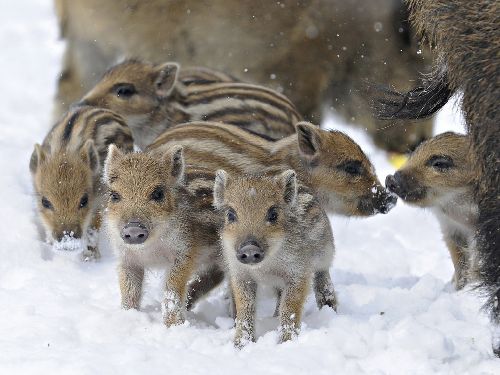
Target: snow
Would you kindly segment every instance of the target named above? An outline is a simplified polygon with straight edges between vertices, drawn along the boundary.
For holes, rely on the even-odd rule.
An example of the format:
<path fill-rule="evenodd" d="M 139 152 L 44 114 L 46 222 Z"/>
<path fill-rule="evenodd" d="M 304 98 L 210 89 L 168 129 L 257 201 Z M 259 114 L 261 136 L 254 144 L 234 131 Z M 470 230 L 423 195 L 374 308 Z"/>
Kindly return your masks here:
<path fill-rule="evenodd" d="M 327 308 L 317 311 L 312 294 L 307 300 L 301 333 L 295 340 L 278 345 L 277 319 L 272 317 L 274 301 L 270 294 L 262 296 L 258 310 L 257 331 L 258 341 L 238 351 L 232 347 L 233 330 L 223 287 L 188 312 L 186 324 L 166 329 L 161 315 L 162 273 L 148 272 L 142 311 L 124 311 L 120 307 L 116 260 L 108 249 L 99 262 L 82 262 L 77 259 L 47 252 L 39 241 L 32 214 L 33 198 L 28 163 L 35 141 L 40 143 L 50 126 L 52 103 L 63 47 L 60 40 L 50 0 L 19 0 L 3 4 L 0 16 L 0 101 L 0 166 L 1 170 L 0 203 L 4 220 L 0 230 L 0 374 L 139 374 L 144 373 L 189 374 L 449 374 L 500 374 L 500 361 L 492 357 L 490 329 L 487 318 L 479 313 L 481 301 L 468 291 L 454 292 L 450 284 L 453 268 L 434 217 L 428 212 L 399 204 L 389 214 L 361 220 L 332 217 L 337 253 L 331 272 L 339 299 L 338 314 Z M 346 126 L 331 116 L 325 125 L 346 130 L 359 142 L 373 160 L 380 178 L 393 171 L 384 153 L 374 148 L 364 133 Z M 451 104 L 438 117 L 438 130 L 457 129 L 462 121 Z"/>

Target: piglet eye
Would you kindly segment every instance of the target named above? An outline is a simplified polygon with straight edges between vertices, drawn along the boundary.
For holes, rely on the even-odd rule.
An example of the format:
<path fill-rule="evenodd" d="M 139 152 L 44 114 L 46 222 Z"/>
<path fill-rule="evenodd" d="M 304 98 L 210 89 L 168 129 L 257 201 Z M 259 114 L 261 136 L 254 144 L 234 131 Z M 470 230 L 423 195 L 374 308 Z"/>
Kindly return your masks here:
<path fill-rule="evenodd" d="M 47 209 L 53 209 L 53 207 L 51 203 L 46 197 L 42 197 L 41 202 L 42 206 Z"/>
<path fill-rule="evenodd" d="M 272 224 L 276 223 L 278 219 L 278 209 L 275 207 L 271 207 L 268 211 L 266 217 L 266 221 Z"/>
<path fill-rule="evenodd" d="M 79 207 L 79 208 L 83 208 L 87 206 L 88 204 L 88 194 L 84 194 L 80 200 Z"/>
<path fill-rule="evenodd" d="M 361 162 L 358 160 L 349 160 L 339 165 L 338 168 L 351 176 L 359 176 L 361 175 L 363 170 Z"/>
<path fill-rule="evenodd" d="M 120 194 L 114 191 L 110 192 L 110 198 L 111 202 L 116 203 L 120 201 L 121 199 L 121 198 Z"/>
<path fill-rule="evenodd" d="M 150 198 L 155 201 L 158 202 L 164 201 L 163 200 L 165 196 L 164 188 L 160 186 L 157 186 L 151 194 Z"/>
<path fill-rule="evenodd" d="M 113 90 L 116 96 L 123 99 L 127 99 L 137 93 L 137 91 L 134 85 L 132 84 L 126 83 L 122 83 L 114 86 Z"/>
<path fill-rule="evenodd" d="M 435 169 L 440 172 L 444 172 L 448 170 L 454 166 L 453 161 L 450 157 L 446 156 L 442 156 L 434 155 L 428 160 L 427 165 Z"/>
<path fill-rule="evenodd" d="M 451 167 L 451 165 L 449 163 L 440 161 L 437 161 L 433 163 L 433 167 L 439 169 L 447 169 Z"/>
<path fill-rule="evenodd" d="M 229 208 L 226 213 L 227 221 L 229 223 L 233 223 L 237 220 L 237 216 L 235 211 L 231 208 Z"/>

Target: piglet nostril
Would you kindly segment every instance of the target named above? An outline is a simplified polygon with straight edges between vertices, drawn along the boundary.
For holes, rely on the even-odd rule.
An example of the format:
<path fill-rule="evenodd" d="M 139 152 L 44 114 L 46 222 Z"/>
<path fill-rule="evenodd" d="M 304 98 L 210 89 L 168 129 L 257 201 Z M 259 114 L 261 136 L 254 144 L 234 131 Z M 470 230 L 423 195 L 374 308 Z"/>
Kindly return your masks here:
<path fill-rule="evenodd" d="M 131 221 L 123 228 L 121 232 L 121 236 L 125 243 L 132 244 L 141 244 L 145 242 L 148 237 L 149 233 L 145 226 L 139 222 L 135 221 Z"/>
<path fill-rule="evenodd" d="M 238 260 L 242 263 L 247 264 L 254 264 L 258 263 L 262 261 L 264 257 L 264 252 L 261 247 L 254 243 L 246 243 L 238 249 L 236 256 Z"/>

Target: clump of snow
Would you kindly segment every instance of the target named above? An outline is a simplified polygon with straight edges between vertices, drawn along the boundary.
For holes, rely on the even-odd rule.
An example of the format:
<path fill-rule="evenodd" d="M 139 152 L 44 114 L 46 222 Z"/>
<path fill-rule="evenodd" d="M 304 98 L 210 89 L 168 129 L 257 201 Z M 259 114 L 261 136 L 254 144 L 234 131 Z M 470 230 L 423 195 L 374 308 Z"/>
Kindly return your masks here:
<path fill-rule="evenodd" d="M 94 249 L 98 246 L 99 234 L 96 229 L 88 229 L 86 238 L 75 238 L 73 232 L 65 234 L 60 241 L 54 241 L 50 244 L 47 244 L 46 248 L 59 256 L 66 256 L 75 259 L 82 259 L 86 261 L 91 260 L 94 256 L 93 252 L 89 249 Z"/>
<path fill-rule="evenodd" d="M 52 244 L 51 248 L 56 254 L 60 254 L 64 255 L 71 254 L 72 256 L 75 254 L 80 254 L 86 249 L 87 245 L 87 241 L 80 238 L 75 238 L 70 234 L 66 234 L 60 241 L 56 241 Z"/>
<path fill-rule="evenodd" d="M 32 191 L 28 163 L 35 142 L 41 142 L 51 124 L 51 107 L 64 44 L 59 40 L 52 0 L 4 2 L 0 16 L 0 73 L 2 109 L 0 113 L 0 205 L 4 219 L 0 229 L 0 374 L 143 374 L 155 373 L 178 374 L 247 374 L 270 373 L 277 375 L 302 374 L 500 374 L 500 361 L 493 357 L 491 349 L 491 328 L 487 318 L 478 312 L 482 302 L 469 290 L 454 292 L 450 286 L 453 268 L 436 220 L 430 212 L 406 206 L 400 202 L 389 214 L 363 219 L 331 218 L 336 245 L 336 258 L 330 270 L 338 298 L 338 313 L 329 308 L 318 310 L 311 292 L 305 305 L 301 330 L 296 339 L 278 345 L 278 320 L 272 317 L 276 301 L 273 293 L 259 295 L 257 310 L 256 333 L 257 341 L 238 351 L 233 346 L 234 331 L 223 286 L 187 313 L 187 324 L 167 329 L 164 325 L 161 310 L 165 282 L 163 272 L 148 271 L 140 311 L 121 309 L 115 257 L 106 246 L 105 239 L 100 241 L 102 258 L 97 262 L 84 262 L 44 251 L 32 218 Z M 380 180 L 394 171 L 385 153 L 375 148 L 365 133 L 347 126 L 331 115 L 323 126 L 346 130 L 362 147 L 374 163 Z M 460 119 L 451 103 L 438 116 L 438 130 L 459 129 Z"/>

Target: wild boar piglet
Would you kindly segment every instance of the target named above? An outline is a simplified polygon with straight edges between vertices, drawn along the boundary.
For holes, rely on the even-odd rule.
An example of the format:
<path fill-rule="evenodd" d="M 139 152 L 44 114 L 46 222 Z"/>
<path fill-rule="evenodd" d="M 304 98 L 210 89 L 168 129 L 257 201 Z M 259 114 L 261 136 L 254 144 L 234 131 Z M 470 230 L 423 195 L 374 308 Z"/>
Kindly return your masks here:
<path fill-rule="evenodd" d="M 451 132 L 445 132 L 421 144 L 412 154 L 404 166 L 393 175 L 386 176 L 386 187 L 396 194 L 408 204 L 424 208 L 431 208 L 438 220 L 455 269 L 453 280 L 456 289 L 461 289 L 470 279 L 474 278 L 475 260 L 474 239 L 478 216 L 478 208 L 474 198 L 474 187 L 477 182 L 477 172 L 474 167 L 474 156 L 471 152 L 469 137 Z"/>
<path fill-rule="evenodd" d="M 220 169 L 216 175 L 214 190 L 214 205 L 226 218 L 220 233 L 224 260 L 227 268 L 236 310 L 236 327 L 235 346 L 240 347 L 255 339 L 254 329 L 257 285 L 270 285 L 279 291 L 279 338 L 280 342 L 287 341 L 297 335 L 300 328 L 303 305 L 312 282 L 319 308 L 326 305 L 336 309 L 335 294 L 329 271 L 334 254 L 334 244 L 330 225 L 327 217 L 317 200 L 306 187 L 298 185 L 294 170 L 287 170 L 274 177 L 238 177 L 232 176 Z"/>
<path fill-rule="evenodd" d="M 218 257 L 218 251 L 215 220 L 210 221 L 204 210 L 199 208 L 200 198 L 190 193 L 186 187 L 186 177 L 182 147 L 178 146 L 159 156 L 142 153 L 123 154 L 116 147 L 111 146 L 105 165 L 104 179 L 109 191 L 109 200 L 105 218 L 105 227 L 112 246 L 119 259 L 118 271 L 121 294 L 121 304 L 124 309 L 139 309 L 145 269 L 152 268 L 165 270 L 166 274 L 162 307 L 164 323 L 168 326 L 180 324 L 185 321 L 186 288 L 188 281 L 192 279 L 196 271 L 210 266 Z"/>
<path fill-rule="evenodd" d="M 282 94 L 262 86 L 232 81 L 228 75 L 204 68 L 195 68 L 181 69 L 177 63 L 170 62 L 155 64 L 137 60 L 128 60 L 110 68 L 92 90 L 85 95 L 81 102 L 90 105 L 96 105 L 114 110 L 126 118 L 130 125 L 137 145 L 143 149 L 165 130 L 181 123 L 204 120 L 229 124 L 242 128 L 249 132 L 276 139 L 293 134 L 295 123 L 301 120 L 300 115 L 291 101 Z"/>
<path fill-rule="evenodd" d="M 72 109 L 57 122 L 48 133 L 42 145 L 36 144 L 30 160 L 30 169 L 36 197 L 36 217 L 48 243 L 52 244 L 55 250 L 66 251 L 82 251 L 84 259 L 99 258 L 96 235 L 100 225 L 100 212 L 104 205 L 104 191 L 101 181 L 102 166 L 110 144 L 115 144 L 124 151 L 133 151 L 133 142 L 130 130 L 122 117 L 109 110 L 86 106 Z"/>

